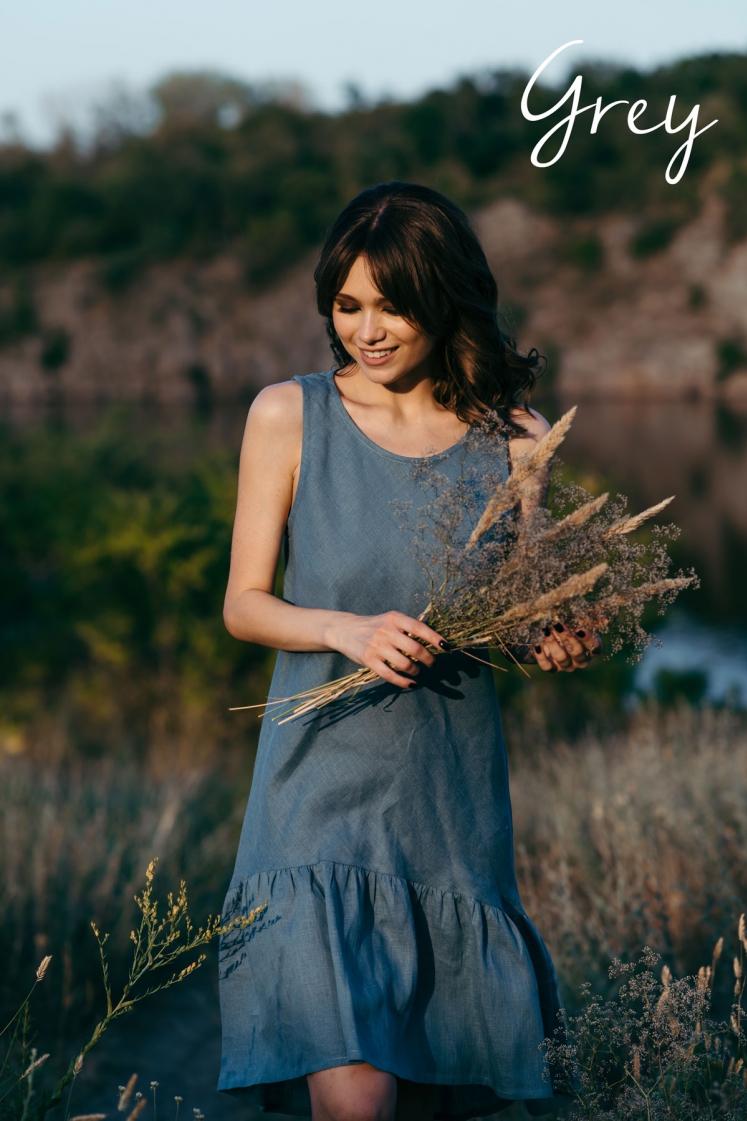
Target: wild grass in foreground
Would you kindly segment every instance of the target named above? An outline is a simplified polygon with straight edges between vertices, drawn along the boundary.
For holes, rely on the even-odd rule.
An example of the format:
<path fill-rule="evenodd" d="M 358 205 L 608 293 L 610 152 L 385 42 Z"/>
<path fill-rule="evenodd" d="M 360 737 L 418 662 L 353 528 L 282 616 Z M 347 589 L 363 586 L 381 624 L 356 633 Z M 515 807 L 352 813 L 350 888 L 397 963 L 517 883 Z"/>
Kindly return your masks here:
<path fill-rule="evenodd" d="M 571 1020 L 569 1037 L 560 1029 L 556 1039 L 547 1040 L 548 1058 L 558 1073 L 560 1086 L 570 1094 L 573 1104 L 565 1115 L 568 1121 L 695 1121 L 702 1118 L 742 1121 L 747 1114 L 747 1036 L 743 1023 L 744 970 L 747 939 L 744 914 L 738 924 L 739 952 L 732 964 L 734 986 L 729 1020 L 715 1019 L 712 1012 L 712 988 L 715 971 L 723 950 L 723 937 L 716 945 L 711 965 L 702 967 L 696 976 L 675 980 L 665 964 L 659 980 L 654 973 L 660 958 L 647 948 L 635 963 L 613 962 L 608 974 L 618 987 L 615 997 L 606 1001 L 592 994 L 588 985 L 583 986 L 584 1006 Z"/>
<path fill-rule="evenodd" d="M 523 903 L 547 942 L 558 967 L 571 1018 L 583 1014 L 588 1001 L 596 1001 L 590 1022 L 573 1024 L 581 1061 L 597 1038 L 591 1030 L 609 1032 L 632 1013 L 621 989 L 634 975 L 608 971 L 616 958 L 627 971 L 646 947 L 662 957 L 655 968 L 644 959 L 636 974 L 651 973 L 650 986 L 659 985 L 663 966 L 685 981 L 673 994 L 697 993 L 697 971 L 723 935 L 724 951 L 709 984 L 710 1020 L 728 1025 L 735 981 L 731 963 L 740 953 L 735 921 L 747 907 L 747 717 L 734 711 L 642 708 L 613 733 L 590 733 L 570 743 L 553 734 L 551 715 L 535 722 L 525 710 L 519 720 L 508 705 L 505 722 L 509 749 L 517 868 Z M 61 1078 L 60 1056 L 76 1057 L 100 1020 L 97 948 L 88 920 L 112 932 L 107 944 L 113 985 L 126 981 L 130 943 L 127 907 L 157 841 L 166 876 L 189 879 L 194 906 L 204 913 L 215 909 L 227 884 L 245 805 L 247 784 L 236 779 L 252 766 L 243 743 L 235 761 L 207 749 L 197 765 L 191 753 L 167 758 L 155 747 L 145 762 L 14 755 L 0 760 L 0 958 L 4 969 L 1 1027 L 21 1004 L 40 961 L 50 953 L 54 959 L 32 998 L 45 1033 L 36 1055 L 52 1054 L 33 1079 Z M 723 1048 L 725 1036 L 712 1029 L 707 1062 Z M 634 1059 L 625 1049 L 614 1052 L 620 1071 Z M 680 1038 L 691 1038 L 692 1020 L 684 1019 Z M 723 1065 L 714 1064 L 712 1080 L 723 1083 Z M 122 1056 L 127 1073 L 137 1067 Z"/>
<path fill-rule="evenodd" d="M 31 1002 L 37 985 L 44 979 L 53 958 L 48 954 L 40 963 L 30 993 L 0 1032 L 3 1043 L 0 1071 L 0 1119 L 11 1121 L 42 1121 L 50 1111 L 61 1103 L 67 1090 L 66 1121 L 75 1080 L 83 1068 L 86 1057 L 113 1023 L 148 997 L 171 987 L 191 975 L 207 959 L 203 949 L 218 936 L 252 925 L 265 908 L 265 904 L 224 924 L 219 916 L 211 916 L 196 930 L 189 915 L 186 883 L 182 880 L 176 897 L 170 892 L 162 909 L 152 895 L 156 858 L 149 863 L 145 875 L 146 885 L 135 901 L 140 912 L 140 923 L 129 933 L 133 948 L 127 977 L 117 996 L 111 984 L 106 949 L 108 934 L 101 934 L 95 923 L 91 923 L 100 961 L 105 1010 L 89 1038 L 71 1058 L 63 1074 L 49 1085 L 37 1086 L 50 1053 L 39 1055 L 34 1043 L 36 1033 L 33 1026 Z M 120 1094 L 120 1110 L 130 1095 L 135 1076 Z M 134 1121 L 145 1106 L 142 1101 L 136 1104 L 127 1121 Z M 185 955 L 192 959 L 179 968 Z M 171 972 L 165 977 L 160 970 Z"/>

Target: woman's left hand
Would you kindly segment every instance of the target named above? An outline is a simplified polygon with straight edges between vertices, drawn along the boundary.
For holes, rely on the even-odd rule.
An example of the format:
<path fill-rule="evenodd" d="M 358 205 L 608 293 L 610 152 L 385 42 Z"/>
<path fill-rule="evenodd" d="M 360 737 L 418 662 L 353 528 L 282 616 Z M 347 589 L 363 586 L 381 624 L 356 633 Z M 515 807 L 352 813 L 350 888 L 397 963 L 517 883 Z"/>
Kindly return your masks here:
<path fill-rule="evenodd" d="M 549 627 L 544 628 L 542 641 L 533 647 L 533 651 L 536 663 L 546 672 L 570 672 L 587 667 L 592 659 L 602 652 L 603 646 L 601 638 L 598 634 L 581 629 L 574 632 L 569 630 L 561 623 L 556 623 Z"/>

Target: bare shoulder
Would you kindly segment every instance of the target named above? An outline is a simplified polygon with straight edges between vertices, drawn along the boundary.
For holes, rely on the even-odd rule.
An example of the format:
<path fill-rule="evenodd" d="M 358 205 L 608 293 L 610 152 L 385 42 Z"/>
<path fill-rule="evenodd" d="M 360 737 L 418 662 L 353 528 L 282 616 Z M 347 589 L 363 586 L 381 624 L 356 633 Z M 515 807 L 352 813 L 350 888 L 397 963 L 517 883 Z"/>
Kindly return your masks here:
<path fill-rule="evenodd" d="M 509 443 L 511 456 L 514 460 L 529 451 L 550 429 L 550 423 L 539 413 L 533 409 L 516 408 L 512 410 L 512 417 L 525 431 L 511 438 Z"/>
<path fill-rule="evenodd" d="M 303 434 L 303 395 L 301 387 L 297 382 L 288 381 L 271 385 L 260 391 L 249 409 L 242 448 L 242 462 L 260 465 L 263 472 L 279 470 L 294 473 L 300 463 Z"/>
<path fill-rule="evenodd" d="M 301 425 L 303 409 L 301 385 L 294 381 L 288 381 L 267 386 L 261 390 L 252 403 L 249 412 L 249 423 L 256 428 L 284 431 L 290 426 Z"/>

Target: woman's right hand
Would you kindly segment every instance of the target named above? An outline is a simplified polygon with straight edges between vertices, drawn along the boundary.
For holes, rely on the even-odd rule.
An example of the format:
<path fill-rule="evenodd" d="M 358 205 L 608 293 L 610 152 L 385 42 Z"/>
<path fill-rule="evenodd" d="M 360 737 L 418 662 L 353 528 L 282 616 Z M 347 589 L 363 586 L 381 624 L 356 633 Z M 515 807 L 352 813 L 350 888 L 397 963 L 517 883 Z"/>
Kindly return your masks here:
<path fill-rule="evenodd" d="M 372 669 L 385 680 L 401 687 L 411 686 L 420 665 L 432 666 L 435 657 L 407 632 L 439 649 L 446 649 L 442 636 L 424 623 L 395 610 L 371 617 L 328 609 L 300 607 L 274 595 L 278 557 L 293 502 L 301 461 L 303 423 L 302 388 L 296 381 L 267 387 L 258 394 L 250 409 L 241 456 L 238 498 L 224 616 L 229 633 L 239 639 L 289 651 L 339 651 L 357 664 Z"/>
<path fill-rule="evenodd" d="M 437 649 L 448 650 L 448 645 L 441 635 L 423 622 L 396 611 L 390 611 L 380 615 L 364 616 L 335 611 L 335 621 L 330 623 L 326 641 L 329 648 L 337 650 L 356 663 L 371 669 L 386 681 L 401 687 L 412 687 L 416 684 L 412 677 L 419 672 L 420 665 L 430 666 L 434 664 L 435 656 L 417 639 L 421 639 Z"/>

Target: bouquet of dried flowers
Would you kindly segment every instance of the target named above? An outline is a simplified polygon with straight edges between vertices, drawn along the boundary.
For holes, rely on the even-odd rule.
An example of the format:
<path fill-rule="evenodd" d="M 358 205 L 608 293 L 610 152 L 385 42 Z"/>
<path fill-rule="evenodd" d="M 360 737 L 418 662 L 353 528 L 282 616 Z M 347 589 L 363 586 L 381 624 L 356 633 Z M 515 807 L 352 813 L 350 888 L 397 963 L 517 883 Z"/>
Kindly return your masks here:
<path fill-rule="evenodd" d="M 553 456 L 569 430 L 576 408 L 570 409 L 515 466 L 506 480 L 497 475 L 485 496 L 485 476 L 473 472 L 452 483 L 437 474 L 425 458 L 415 468 L 430 499 L 418 514 L 413 547 L 428 578 L 428 602 L 419 616 L 444 637 L 451 651 L 461 651 L 475 658 L 474 648 L 497 648 L 518 664 L 537 641 L 539 630 L 561 619 L 572 628 L 607 634 L 610 654 L 629 644 L 634 661 L 652 639 L 640 625 L 644 606 L 650 599 L 658 599 L 660 615 L 683 588 L 698 585 L 694 572 L 668 577 L 670 561 L 665 544 L 679 534 L 676 526 L 653 526 L 646 541 L 631 540 L 630 534 L 668 505 L 670 497 L 636 515 L 626 514 L 627 500 L 620 496 L 611 502 L 607 493 L 594 498 L 580 486 L 556 482 L 548 505 L 543 502 Z M 291 706 L 274 711 L 274 719 L 284 722 L 320 708 L 382 679 L 372 670 L 364 668 L 296 696 L 247 707 Z M 506 427 L 492 414 L 474 437 L 491 440 L 506 434 Z M 468 536 L 460 530 L 466 522 L 473 526 Z"/>

